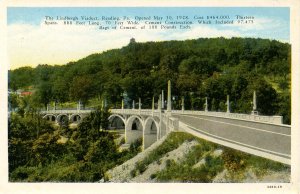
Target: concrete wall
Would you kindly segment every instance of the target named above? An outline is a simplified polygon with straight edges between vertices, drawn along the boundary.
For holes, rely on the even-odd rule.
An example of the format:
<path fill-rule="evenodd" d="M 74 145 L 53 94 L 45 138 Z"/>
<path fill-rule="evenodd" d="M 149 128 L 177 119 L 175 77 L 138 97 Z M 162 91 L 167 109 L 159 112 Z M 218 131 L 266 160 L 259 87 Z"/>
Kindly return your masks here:
<path fill-rule="evenodd" d="M 145 149 L 152 145 L 153 143 L 157 141 L 157 134 L 146 134 L 144 135 L 143 144 L 143 149 Z"/>
<path fill-rule="evenodd" d="M 167 123 L 163 122 L 161 124 L 160 134 L 159 138 L 160 138 L 166 135 L 167 133 L 166 124 Z"/>
<path fill-rule="evenodd" d="M 125 133 L 125 142 L 126 144 L 130 144 L 132 143 L 139 138 L 142 138 L 143 136 L 143 131 L 141 130 L 126 130 Z"/>
<path fill-rule="evenodd" d="M 183 111 L 180 110 L 180 111 L 173 110 L 172 113 L 181 114 L 187 114 L 198 115 L 209 116 L 218 117 L 229 118 L 234 119 L 251 121 L 258 122 L 263 122 L 277 124 L 282 124 L 283 118 L 282 120 L 282 116 L 273 116 L 255 115 L 247 114 L 233 113 L 219 112 L 207 111 L 209 112 L 203 111 L 191 111 L 187 110 Z"/>

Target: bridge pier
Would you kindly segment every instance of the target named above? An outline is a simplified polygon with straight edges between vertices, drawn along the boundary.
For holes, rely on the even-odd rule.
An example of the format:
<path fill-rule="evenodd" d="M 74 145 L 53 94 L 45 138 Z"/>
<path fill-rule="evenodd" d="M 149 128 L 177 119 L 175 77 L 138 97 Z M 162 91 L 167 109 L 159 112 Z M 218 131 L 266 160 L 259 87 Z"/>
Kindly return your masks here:
<path fill-rule="evenodd" d="M 227 111 L 225 112 L 230 113 L 230 106 L 229 95 L 227 95 L 227 102 L 226 103 L 227 107 Z"/>
<path fill-rule="evenodd" d="M 257 107 L 256 96 L 256 91 L 254 91 L 253 94 L 253 100 L 252 105 L 253 103 L 253 109 L 251 113 L 253 115 L 258 115 Z"/>
<path fill-rule="evenodd" d="M 205 99 L 205 112 L 208 112 L 208 100 L 206 96 Z"/>
<path fill-rule="evenodd" d="M 182 114 L 184 111 L 184 97 L 182 95 L 182 103 L 181 101 L 182 109 Z"/>
<path fill-rule="evenodd" d="M 169 132 L 172 131 L 167 129 L 167 125 L 174 126 L 174 122 L 169 123 L 169 117 L 163 116 L 161 109 L 161 94 L 158 100 L 158 111 L 155 111 L 155 115 L 153 110 L 149 110 L 149 111 L 146 115 L 142 113 L 144 112 L 139 113 L 139 110 L 128 110 L 124 109 L 124 110 L 120 109 L 120 112 L 111 115 L 109 118 L 110 121 L 113 122 L 113 118 L 116 117 L 120 118 L 124 124 L 125 130 L 125 143 L 128 144 L 134 143 L 133 142 L 141 137 L 143 140 L 142 148 L 145 149 L 161 138 Z"/>
<path fill-rule="evenodd" d="M 168 116 L 171 116 L 171 102 L 172 104 L 171 99 L 171 82 L 172 81 L 168 80 L 168 89 L 167 104 L 167 112 Z"/>
<path fill-rule="evenodd" d="M 136 116 L 132 115 L 134 116 L 130 116 L 125 122 L 125 141 L 127 144 L 131 144 L 132 143 L 136 140 L 140 138 L 143 138 L 143 128 L 144 128 L 142 119 L 140 117 Z"/>

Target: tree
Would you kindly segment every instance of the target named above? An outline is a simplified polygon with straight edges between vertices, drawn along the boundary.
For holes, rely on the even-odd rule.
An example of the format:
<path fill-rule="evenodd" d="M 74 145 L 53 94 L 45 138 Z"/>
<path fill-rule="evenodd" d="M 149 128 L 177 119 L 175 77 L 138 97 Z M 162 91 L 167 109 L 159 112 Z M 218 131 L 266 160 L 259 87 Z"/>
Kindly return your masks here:
<path fill-rule="evenodd" d="M 69 80 L 68 80 L 61 76 L 60 76 L 53 80 L 52 90 L 53 94 L 53 99 L 62 103 L 65 102 L 66 102 L 70 99 L 67 97 L 69 97 L 68 93 L 69 87 Z"/>
<path fill-rule="evenodd" d="M 8 98 L 8 102 L 10 107 L 14 112 L 15 110 L 19 105 L 18 101 L 19 99 L 18 100 L 18 96 L 19 95 L 15 94 L 11 93 L 13 94 L 9 94 Z"/>
<path fill-rule="evenodd" d="M 34 69 L 31 67 L 23 67 L 13 70 L 9 70 L 8 73 L 8 87 L 14 91 L 15 91 L 18 89 L 25 88 L 30 86 L 34 84 L 34 80 L 35 76 L 34 73 Z"/>
<path fill-rule="evenodd" d="M 93 81 L 89 76 L 85 75 L 83 76 L 78 76 L 74 78 L 70 86 L 70 90 L 69 91 L 71 99 L 75 100 L 76 101 L 80 101 L 83 103 L 84 107 L 90 97 L 92 97 L 94 93 Z"/>
<path fill-rule="evenodd" d="M 99 139 L 92 143 L 91 144 L 85 156 L 84 157 L 85 160 L 88 161 L 95 163 L 98 162 L 106 162 L 113 161 L 117 152 L 117 148 L 114 142 L 112 135 L 108 134 L 105 135 L 100 137 Z"/>
<path fill-rule="evenodd" d="M 38 165 L 36 164 L 42 163 L 40 164 L 45 164 L 54 160 L 57 160 L 60 156 L 64 154 L 65 150 L 65 149 L 64 145 L 58 143 L 58 141 L 60 137 L 58 134 L 48 133 L 48 132 L 43 134 L 37 139 L 33 142 L 31 152 L 31 159 L 32 163 Z"/>
<path fill-rule="evenodd" d="M 53 98 L 52 87 L 50 82 L 46 81 L 42 81 L 38 86 L 37 92 L 36 92 L 35 96 L 38 101 L 42 104 L 43 104 L 45 109 L 46 109 L 48 104 L 50 103 Z"/>

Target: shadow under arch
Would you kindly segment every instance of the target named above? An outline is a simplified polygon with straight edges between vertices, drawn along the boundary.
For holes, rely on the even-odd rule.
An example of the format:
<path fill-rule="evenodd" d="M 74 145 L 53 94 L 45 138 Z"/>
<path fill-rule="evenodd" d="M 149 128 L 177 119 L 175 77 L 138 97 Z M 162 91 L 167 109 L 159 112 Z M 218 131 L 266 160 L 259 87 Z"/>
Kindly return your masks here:
<path fill-rule="evenodd" d="M 143 138 L 143 149 L 145 149 L 152 145 L 153 143 L 157 141 L 158 137 L 158 135 L 159 123 L 152 117 L 148 117 L 145 121 L 144 127 Z"/>
<path fill-rule="evenodd" d="M 56 116 L 53 114 L 46 114 L 46 115 L 41 118 L 48 120 L 49 121 L 55 122 L 56 120 Z"/>
<path fill-rule="evenodd" d="M 126 120 L 120 115 L 116 114 L 112 114 L 114 115 L 110 115 L 108 119 L 109 121 L 109 129 L 125 129 L 126 124 Z"/>
<path fill-rule="evenodd" d="M 127 144 L 131 144 L 132 143 L 136 140 L 140 138 L 143 138 L 144 124 L 143 119 L 136 115 L 133 115 L 128 118 L 126 123 L 125 126 L 125 141 Z"/>
<path fill-rule="evenodd" d="M 69 116 L 65 114 L 61 114 L 57 116 L 56 121 L 58 123 L 60 123 L 68 121 L 69 123 Z M 65 117 L 66 119 L 67 120 L 64 119 Z"/>
<path fill-rule="evenodd" d="M 71 114 L 69 121 L 72 123 L 79 123 L 80 122 L 82 118 L 80 114 L 73 114 L 72 116 Z"/>

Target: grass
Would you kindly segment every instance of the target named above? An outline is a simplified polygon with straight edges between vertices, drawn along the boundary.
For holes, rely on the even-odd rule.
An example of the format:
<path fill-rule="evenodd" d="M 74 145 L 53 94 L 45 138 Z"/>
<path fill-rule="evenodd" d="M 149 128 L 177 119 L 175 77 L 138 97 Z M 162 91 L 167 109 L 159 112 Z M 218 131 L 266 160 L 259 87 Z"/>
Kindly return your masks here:
<path fill-rule="evenodd" d="M 193 147 L 187 155 L 186 155 L 184 160 L 180 162 L 176 162 L 170 159 L 166 160 L 166 168 L 151 175 L 150 179 L 154 179 L 158 182 L 199 182 L 203 183 L 212 182 L 216 176 L 219 173 L 226 169 L 229 176 L 229 182 L 242 182 L 245 178 L 247 171 L 252 170 L 259 179 L 269 172 L 273 172 L 290 171 L 290 166 L 260 157 L 252 155 L 236 150 L 215 144 L 183 132 L 172 132 L 169 136 L 159 147 L 154 150 L 143 160 L 137 163 L 134 169 L 131 173 L 132 177 L 134 177 L 138 174 L 142 174 L 146 170 L 148 165 L 154 162 L 158 165 L 162 163 L 161 158 L 167 155 L 171 151 L 177 149 L 183 142 L 196 140 L 199 144 Z M 221 149 L 223 153 L 219 156 L 214 156 L 213 153 L 216 149 Z M 204 159 L 205 163 L 196 167 L 195 164 Z"/>
<path fill-rule="evenodd" d="M 192 141 L 194 138 L 195 137 L 191 135 L 186 133 L 180 132 L 176 132 L 178 133 L 171 133 L 167 139 L 157 148 L 153 151 L 143 160 L 136 164 L 135 168 L 135 172 L 136 171 L 142 172 L 145 171 L 148 165 L 155 161 L 159 163 L 159 159 L 169 152 L 177 148 L 185 141 Z"/>
<path fill-rule="evenodd" d="M 100 106 L 102 105 L 102 101 L 97 98 L 91 98 L 91 100 L 90 98 L 86 104 L 86 108 L 91 107 L 95 107 Z M 57 105 L 59 109 L 60 108 L 77 108 L 78 102 L 72 101 L 74 102 L 70 101 L 72 102 L 68 102 L 60 103 Z M 54 106 L 54 103 L 52 103 L 52 106 Z"/>
<path fill-rule="evenodd" d="M 284 78 L 277 76 L 278 77 L 265 76 L 264 78 L 268 83 L 272 85 L 272 88 L 276 90 L 277 93 L 281 93 L 288 92 L 290 93 L 291 83 L 291 75 L 288 75 L 287 80 L 284 79 Z"/>
<path fill-rule="evenodd" d="M 209 154 L 216 148 L 213 144 L 205 141 L 201 141 L 200 142 L 198 138 L 194 138 L 199 142 L 199 145 L 194 146 L 190 152 L 186 156 L 184 161 L 180 163 L 177 163 L 173 160 L 166 160 L 166 168 L 156 174 L 157 180 L 161 182 L 200 182 L 204 183 L 211 182 L 212 178 L 213 178 L 220 172 L 224 169 L 223 162 L 220 157 L 213 157 Z M 205 159 L 205 164 L 198 167 L 193 166 L 198 163 L 201 159 Z"/>

